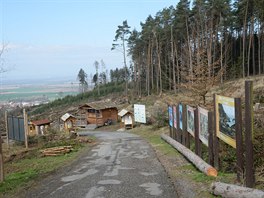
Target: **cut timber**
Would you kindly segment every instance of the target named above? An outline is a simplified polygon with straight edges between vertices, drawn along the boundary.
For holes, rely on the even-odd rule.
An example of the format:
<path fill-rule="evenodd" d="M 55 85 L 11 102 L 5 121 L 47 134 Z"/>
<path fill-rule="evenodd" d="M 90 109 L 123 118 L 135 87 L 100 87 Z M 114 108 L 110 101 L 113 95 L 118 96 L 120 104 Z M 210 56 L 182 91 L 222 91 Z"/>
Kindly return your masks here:
<path fill-rule="evenodd" d="M 213 184 L 212 182 L 211 189 L 213 194 L 228 198 L 264 198 L 264 192 L 260 190 L 244 187 L 235 185 L 218 182 L 214 182 Z"/>
<path fill-rule="evenodd" d="M 195 154 L 190 150 L 181 144 L 174 140 L 168 136 L 164 134 L 162 134 L 161 137 L 163 139 L 176 149 L 181 153 L 191 162 L 201 171 L 205 173 L 206 175 L 216 177 L 217 175 L 217 170 L 210 165 L 205 162 L 205 161 Z"/>
<path fill-rule="evenodd" d="M 72 146 L 63 146 L 59 147 L 55 147 L 49 148 L 42 150 L 41 151 L 44 156 L 55 156 L 63 154 L 68 153 L 71 151 L 72 151 Z"/>

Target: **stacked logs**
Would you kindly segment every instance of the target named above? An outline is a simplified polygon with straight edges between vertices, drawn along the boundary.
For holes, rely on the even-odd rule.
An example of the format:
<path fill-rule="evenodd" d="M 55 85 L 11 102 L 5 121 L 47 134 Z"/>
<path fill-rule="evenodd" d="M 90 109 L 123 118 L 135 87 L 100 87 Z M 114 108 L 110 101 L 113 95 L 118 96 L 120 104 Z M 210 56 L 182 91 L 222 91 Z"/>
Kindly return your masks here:
<path fill-rule="evenodd" d="M 71 152 L 73 150 L 72 146 L 62 146 L 58 147 L 55 147 L 49 148 L 42 150 L 41 149 L 41 153 L 44 155 L 42 156 L 56 156 Z"/>

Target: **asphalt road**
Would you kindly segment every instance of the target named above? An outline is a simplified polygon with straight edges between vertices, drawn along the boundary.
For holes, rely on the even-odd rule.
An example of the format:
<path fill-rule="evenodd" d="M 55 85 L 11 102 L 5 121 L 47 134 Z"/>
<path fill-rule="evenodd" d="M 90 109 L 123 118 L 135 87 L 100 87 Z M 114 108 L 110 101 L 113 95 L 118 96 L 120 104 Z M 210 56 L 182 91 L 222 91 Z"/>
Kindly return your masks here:
<path fill-rule="evenodd" d="M 86 135 L 95 135 L 101 142 L 69 167 L 43 180 L 36 188 L 32 189 L 25 193 L 25 197 L 58 198 L 122 198 L 136 198 L 159 197 L 166 198 L 177 197 L 175 190 L 164 169 L 158 160 L 153 150 L 146 142 L 136 135 L 124 132 L 85 132 Z"/>

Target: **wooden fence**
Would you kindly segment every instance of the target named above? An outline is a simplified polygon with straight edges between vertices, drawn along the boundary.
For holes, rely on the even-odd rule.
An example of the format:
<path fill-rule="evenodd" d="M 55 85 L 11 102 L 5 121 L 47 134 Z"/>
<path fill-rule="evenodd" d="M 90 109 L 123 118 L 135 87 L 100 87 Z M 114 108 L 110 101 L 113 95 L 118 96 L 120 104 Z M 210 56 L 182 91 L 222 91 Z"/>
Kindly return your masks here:
<path fill-rule="evenodd" d="M 194 107 L 181 103 L 168 105 L 168 109 L 170 133 L 170 137 L 174 139 L 186 147 L 190 149 L 190 139 L 194 141 L 195 146 L 194 153 L 202 158 L 202 152 L 207 152 L 208 156 L 208 163 L 218 169 L 220 168 L 219 149 L 219 140 L 224 141 L 235 149 L 236 149 L 236 164 L 237 178 L 238 182 L 241 182 L 243 176 L 245 176 L 245 185 L 248 187 L 254 187 L 255 183 L 253 160 L 253 146 L 252 142 L 253 126 L 253 83 L 250 81 L 245 81 L 245 118 L 244 135 L 243 132 L 242 109 L 241 98 L 231 98 L 215 95 L 214 96 L 214 111 L 208 111 L 198 106 Z M 206 151 L 202 150 L 202 144 L 206 145 L 207 147 Z"/>

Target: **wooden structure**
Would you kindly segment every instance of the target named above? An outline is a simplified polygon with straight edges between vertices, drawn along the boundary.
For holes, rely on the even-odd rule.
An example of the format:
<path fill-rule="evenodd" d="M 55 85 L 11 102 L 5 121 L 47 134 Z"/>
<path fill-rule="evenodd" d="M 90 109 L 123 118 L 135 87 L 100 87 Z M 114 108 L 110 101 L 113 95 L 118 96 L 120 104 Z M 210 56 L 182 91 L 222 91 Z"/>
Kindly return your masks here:
<path fill-rule="evenodd" d="M 61 118 L 61 119 L 63 122 L 63 126 L 64 130 L 70 131 L 74 129 L 76 121 L 76 117 L 68 113 L 64 114 Z"/>
<path fill-rule="evenodd" d="M 96 124 L 96 126 L 102 126 L 108 123 L 117 122 L 118 118 L 118 111 L 116 106 L 115 105 L 108 102 L 104 102 L 100 101 L 98 102 L 94 102 L 85 104 L 79 107 L 80 113 L 81 114 L 85 114 L 87 119 L 87 123 L 90 124 Z"/>
<path fill-rule="evenodd" d="M 32 136 L 33 135 L 44 135 L 46 130 L 48 130 L 46 129 L 50 127 L 50 125 L 51 121 L 47 119 L 45 119 L 41 120 L 31 121 L 29 124 L 29 128 L 28 133 L 29 131 L 28 135 Z"/>
<path fill-rule="evenodd" d="M 134 128 L 133 127 L 133 113 L 129 111 L 125 110 L 127 109 L 122 109 L 118 114 L 119 118 L 120 116 L 121 122 L 121 127 L 125 128 L 126 129 Z"/>

